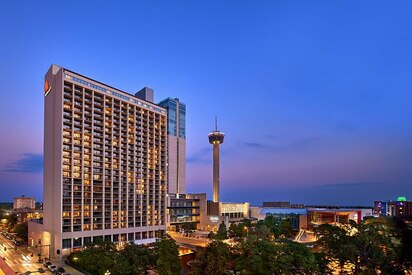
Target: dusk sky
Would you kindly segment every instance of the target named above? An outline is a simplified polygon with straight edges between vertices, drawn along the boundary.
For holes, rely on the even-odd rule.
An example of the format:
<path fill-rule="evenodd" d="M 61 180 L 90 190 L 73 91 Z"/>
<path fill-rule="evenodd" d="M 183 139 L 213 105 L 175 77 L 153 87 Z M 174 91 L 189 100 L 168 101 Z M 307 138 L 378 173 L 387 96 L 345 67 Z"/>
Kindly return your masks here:
<path fill-rule="evenodd" d="M 210 199 L 212 189 L 212 148 L 206 136 L 214 127 L 214 116 L 218 116 L 220 130 L 227 134 L 221 149 L 221 201 L 248 201 L 254 204 L 274 200 L 313 204 L 372 205 L 374 200 L 394 199 L 402 195 L 412 200 L 412 1 L 221 1 L 3 1 L 0 11 L 0 201 L 12 201 L 13 197 L 24 194 L 42 201 L 43 157 L 43 87 L 44 75 L 52 63 L 59 65 L 130 93 L 134 93 L 146 85 L 154 89 L 156 103 L 166 97 L 176 97 L 187 104 L 187 192 L 207 192 Z"/>

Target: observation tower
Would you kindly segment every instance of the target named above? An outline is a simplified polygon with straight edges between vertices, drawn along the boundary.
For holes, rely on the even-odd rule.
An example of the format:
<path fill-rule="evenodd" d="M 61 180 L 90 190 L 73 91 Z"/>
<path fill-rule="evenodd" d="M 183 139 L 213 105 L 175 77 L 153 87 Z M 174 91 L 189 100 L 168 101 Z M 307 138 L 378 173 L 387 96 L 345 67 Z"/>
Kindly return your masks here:
<path fill-rule="evenodd" d="M 209 142 L 209 143 L 213 145 L 213 202 L 217 203 L 219 200 L 220 195 L 219 186 L 220 179 L 219 178 L 220 155 L 220 144 L 222 144 L 223 143 L 225 134 L 222 132 L 218 131 L 217 126 L 217 116 L 215 119 L 215 130 L 208 134 Z"/>

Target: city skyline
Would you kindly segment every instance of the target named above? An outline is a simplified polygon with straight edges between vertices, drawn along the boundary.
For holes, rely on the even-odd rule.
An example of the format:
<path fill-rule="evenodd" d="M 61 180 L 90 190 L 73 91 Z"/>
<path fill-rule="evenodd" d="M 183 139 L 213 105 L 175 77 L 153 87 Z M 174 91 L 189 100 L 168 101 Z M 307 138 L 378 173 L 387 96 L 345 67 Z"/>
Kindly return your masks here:
<path fill-rule="evenodd" d="M 219 129 L 227 135 L 221 151 L 220 195 L 222 201 L 249 201 L 253 203 L 275 200 L 309 203 L 372 205 L 374 200 L 395 199 L 400 196 L 412 197 L 412 95 L 411 88 L 412 4 L 406 1 L 388 4 L 377 0 L 373 4 L 353 2 L 262 2 L 258 4 L 244 1 L 234 3 L 213 1 L 206 4 L 189 2 L 148 4 L 130 2 L 122 6 L 111 3 L 72 3 L 66 7 L 51 1 L 41 5 L 34 3 L 6 3 L 0 14 L 0 28 L 6 30 L 0 48 L 0 81 L 2 88 L 0 95 L 1 128 L 0 185 L 3 189 L 0 202 L 24 194 L 42 200 L 43 104 L 43 76 L 52 63 L 68 68 L 133 94 L 146 85 L 156 92 L 155 102 L 167 97 L 178 98 L 187 105 L 187 191 L 212 194 L 212 150 L 206 136 L 214 127 L 214 116 L 219 116 Z"/>

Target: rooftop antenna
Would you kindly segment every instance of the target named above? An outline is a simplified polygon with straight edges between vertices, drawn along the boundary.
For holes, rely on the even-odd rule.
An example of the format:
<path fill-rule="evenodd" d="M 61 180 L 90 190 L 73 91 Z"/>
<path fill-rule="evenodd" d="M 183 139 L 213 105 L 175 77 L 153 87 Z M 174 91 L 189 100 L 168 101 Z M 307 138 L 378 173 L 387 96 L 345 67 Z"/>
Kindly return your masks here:
<path fill-rule="evenodd" d="M 217 116 L 215 116 L 215 131 L 217 131 Z"/>

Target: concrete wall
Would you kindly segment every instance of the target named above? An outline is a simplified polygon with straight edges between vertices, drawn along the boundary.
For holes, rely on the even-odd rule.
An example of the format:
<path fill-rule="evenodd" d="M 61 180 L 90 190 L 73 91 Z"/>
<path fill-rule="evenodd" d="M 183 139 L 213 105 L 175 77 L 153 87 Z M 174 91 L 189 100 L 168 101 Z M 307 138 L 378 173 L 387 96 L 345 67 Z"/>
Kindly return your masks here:
<path fill-rule="evenodd" d="M 179 194 L 185 194 L 186 192 L 186 140 L 181 138 L 178 139 L 179 147 L 178 157 L 179 163 L 178 173 L 179 181 L 179 186 L 178 190 Z"/>
<path fill-rule="evenodd" d="M 214 216 L 206 215 L 201 218 L 200 225 L 200 229 L 199 230 L 208 232 L 213 231 L 211 232 L 215 232 L 219 229 L 218 228 L 222 221 L 223 222 L 225 223 L 228 228 L 229 226 L 229 219 L 228 217 L 218 216 Z"/>
<path fill-rule="evenodd" d="M 249 207 L 249 214 L 251 218 L 255 218 L 256 219 L 261 220 L 265 219 L 265 215 L 261 213 L 261 207 Z"/>
<path fill-rule="evenodd" d="M 168 193 L 175 194 L 179 193 L 178 192 L 177 187 L 177 175 L 178 177 L 177 170 L 177 146 L 178 148 L 177 141 L 177 137 L 170 135 L 168 135 L 168 186 Z"/>
<path fill-rule="evenodd" d="M 46 74 L 46 79 L 49 83 L 50 87 L 50 91 L 45 98 L 44 139 L 44 183 L 43 187 L 44 209 L 43 211 L 44 215 L 44 230 L 53 236 L 50 240 L 50 248 L 53 255 L 56 250 L 61 248 L 61 243 L 62 221 L 61 216 L 62 172 L 60 168 L 62 164 L 62 122 L 63 110 L 62 106 L 63 102 L 63 70 L 57 66 L 53 65 Z"/>
<path fill-rule="evenodd" d="M 50 247 L 51 240 L 51 236 L 50 232 L 44 230 L 44 224 L 37 223 L 29 220 L 28 225 L 28 244 L 29 246 L 33 246 L 37 252 L 37 253 L 41 255 L 41 257 L 45 257 L 50 258 L 51 250 L 51 245 Z"/>
<path fill-rule="evenodd" d="M 176 137 L 168 134 L 168 193 L 175 194 L 186 194 L 186 140 L 181 138 Z"/>

